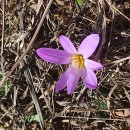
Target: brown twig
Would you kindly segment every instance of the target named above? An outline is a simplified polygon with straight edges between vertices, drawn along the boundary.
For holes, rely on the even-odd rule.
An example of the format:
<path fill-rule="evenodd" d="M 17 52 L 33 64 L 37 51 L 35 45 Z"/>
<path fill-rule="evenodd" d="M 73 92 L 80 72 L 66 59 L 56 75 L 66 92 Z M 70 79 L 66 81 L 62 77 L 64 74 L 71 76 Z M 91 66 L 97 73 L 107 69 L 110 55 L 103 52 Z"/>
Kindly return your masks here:
<path fill-rule="evenodd" d="M 99 48 L 99 49 L 94 59 L 97 60 L 98 60 L 102 52 L 104 44 L 105 44 L 106 40 L 106 19 L 104 5 L 104 1 L 103 1 L 99 4 L 101 4 L 101 10 L 100 8 L 101 12 L 100 11 L 102 19 L 101 30 L 102 40 L 100 45 Z"/>
<path fill-rule="evenodd" d="M 110 30 L 110 34 L 109 38 L 108 45 L 106 52 L 105 56 L 106 54 L 105 59 L 107 57 L 108 51 L 109 48 L 111 44 L 112 38 L 113 34 L 112 36 L 113 32 L 114 20 L 115 14 L 115 10 L 113 9 L 111 9 L 112 17 L 112 21 Z"/>
<path fill-rule="evenodd" d="M 0 88 L 2 86 L 5 81 L 12 73 L 23 59 L 27 53 L 28 53 L 32 46 L 37 37 L 39 31 L 41 27 L 46 16 L 53 1 L 54 0 L 50 0 L 47 5 L 45 10 L 40 21 L 34 34 L 29 44 L 28 45 L 28 46 L 25 51 L 13 66 L 10 71 L 10 72 L 7 73 L 0 83 Z"/>

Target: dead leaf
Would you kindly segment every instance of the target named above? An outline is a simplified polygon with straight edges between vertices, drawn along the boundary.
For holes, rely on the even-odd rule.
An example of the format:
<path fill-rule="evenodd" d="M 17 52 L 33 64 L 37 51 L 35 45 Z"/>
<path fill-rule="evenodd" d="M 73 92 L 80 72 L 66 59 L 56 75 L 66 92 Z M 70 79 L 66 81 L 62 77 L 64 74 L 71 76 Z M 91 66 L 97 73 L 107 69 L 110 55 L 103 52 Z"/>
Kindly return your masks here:
<path fill-rule="evenodd" d="M 121 109 L 123 110 L 113 112 L 118 116 L 122 117 L 126 117 L 130 116 L 130 109 Z"/>

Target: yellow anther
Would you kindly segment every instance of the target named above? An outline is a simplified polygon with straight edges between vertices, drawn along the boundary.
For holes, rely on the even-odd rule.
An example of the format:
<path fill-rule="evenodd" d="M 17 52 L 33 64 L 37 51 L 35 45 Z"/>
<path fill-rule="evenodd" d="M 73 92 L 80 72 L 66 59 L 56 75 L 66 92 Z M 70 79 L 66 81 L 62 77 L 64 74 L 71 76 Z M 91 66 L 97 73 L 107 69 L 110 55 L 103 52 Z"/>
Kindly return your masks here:
<path fill-rule="evenodd" d="M 75 54 L 72 58 L 72 63 L 78 67 L 79 68 L 85 67 L 84 66 L 84 59 L 82 55 L 80 54 Z"/>

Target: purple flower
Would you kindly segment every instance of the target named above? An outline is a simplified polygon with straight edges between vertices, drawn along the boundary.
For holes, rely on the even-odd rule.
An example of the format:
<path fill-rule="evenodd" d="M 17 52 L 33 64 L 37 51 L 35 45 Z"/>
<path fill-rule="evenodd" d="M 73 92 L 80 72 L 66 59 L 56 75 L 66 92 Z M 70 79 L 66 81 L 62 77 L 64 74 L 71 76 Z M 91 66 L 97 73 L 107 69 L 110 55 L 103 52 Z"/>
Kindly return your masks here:
<path fill-rule="evenodd" d="M 97 86 L 97 78 L 95 72 L 94 74 L 94 70 L 97 70 L 102 68 L 103 66 L 99 63 L 89 59 L 88 58 L 93 54 L 97 47 L 99 43 L 99 35 L 97 34 L 91 34 L 84 39 L 78 49 L 79 50 L 76 50 L 73 44 L 69 39 L 68 37 L 62 35 L 59 37 L 59 41 L 64 50 L 59 50 L 47 48 L 41 48 L 37 49 L 37 53 L 39 57 L 49 62 L 55 63 L 58 64 L 69 64 L 69 66 L 67 70 L 62 74 L 56 86 L 56 92 L 57 92 L 63 89 L 67 86 L 67 92 L 68 94 L 72 94 L 81 76 L 85 86 L 86 86 L 90 89 L 95 89 Z"/>

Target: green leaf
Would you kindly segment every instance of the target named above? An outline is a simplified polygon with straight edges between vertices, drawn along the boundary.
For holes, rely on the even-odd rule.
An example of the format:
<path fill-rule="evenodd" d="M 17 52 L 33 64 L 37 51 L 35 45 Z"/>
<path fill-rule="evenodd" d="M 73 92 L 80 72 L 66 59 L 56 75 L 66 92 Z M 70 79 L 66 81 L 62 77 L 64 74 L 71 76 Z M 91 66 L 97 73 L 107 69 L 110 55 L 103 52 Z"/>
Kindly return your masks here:
<path fill-rule="evenodd" d="M 7 81 L 6 80 L 0 89 L 0 95 L 4 93 L 6 96 L 7 94 L 10 90 L 10 86 L 9 86 Z M 0 79 L 1 81 L 3 77 L 0 73 Z"/>
<path fill-rule="evenodd" d="M 7 95 L 7 94 L 10 90 L 10 88 L 7 82 L 6 82 L 4 86 L 5 95 Z"/>
<path fill-rule="evenodd" d="M 99 99 L 95 99 L 95 103 L 98 107 L 100 111 L 100 108 L 102 110 L 103 109 L 107 109 L 107 105 L 100 99 L 98 98 Z"/>
<path fill-rule="evenodd" d="M 84 0 L 76 0 L 80 7 L 81 5 L 82 7 Z"/>
<path fill-rule="evenodd" d="M 39 116 L 37 113 L 36 115 L 32 115 L 29 117 L 27 117 L 27 121 L 30 122 L 35 121 L 39 122 L 40 121 Z"/>

